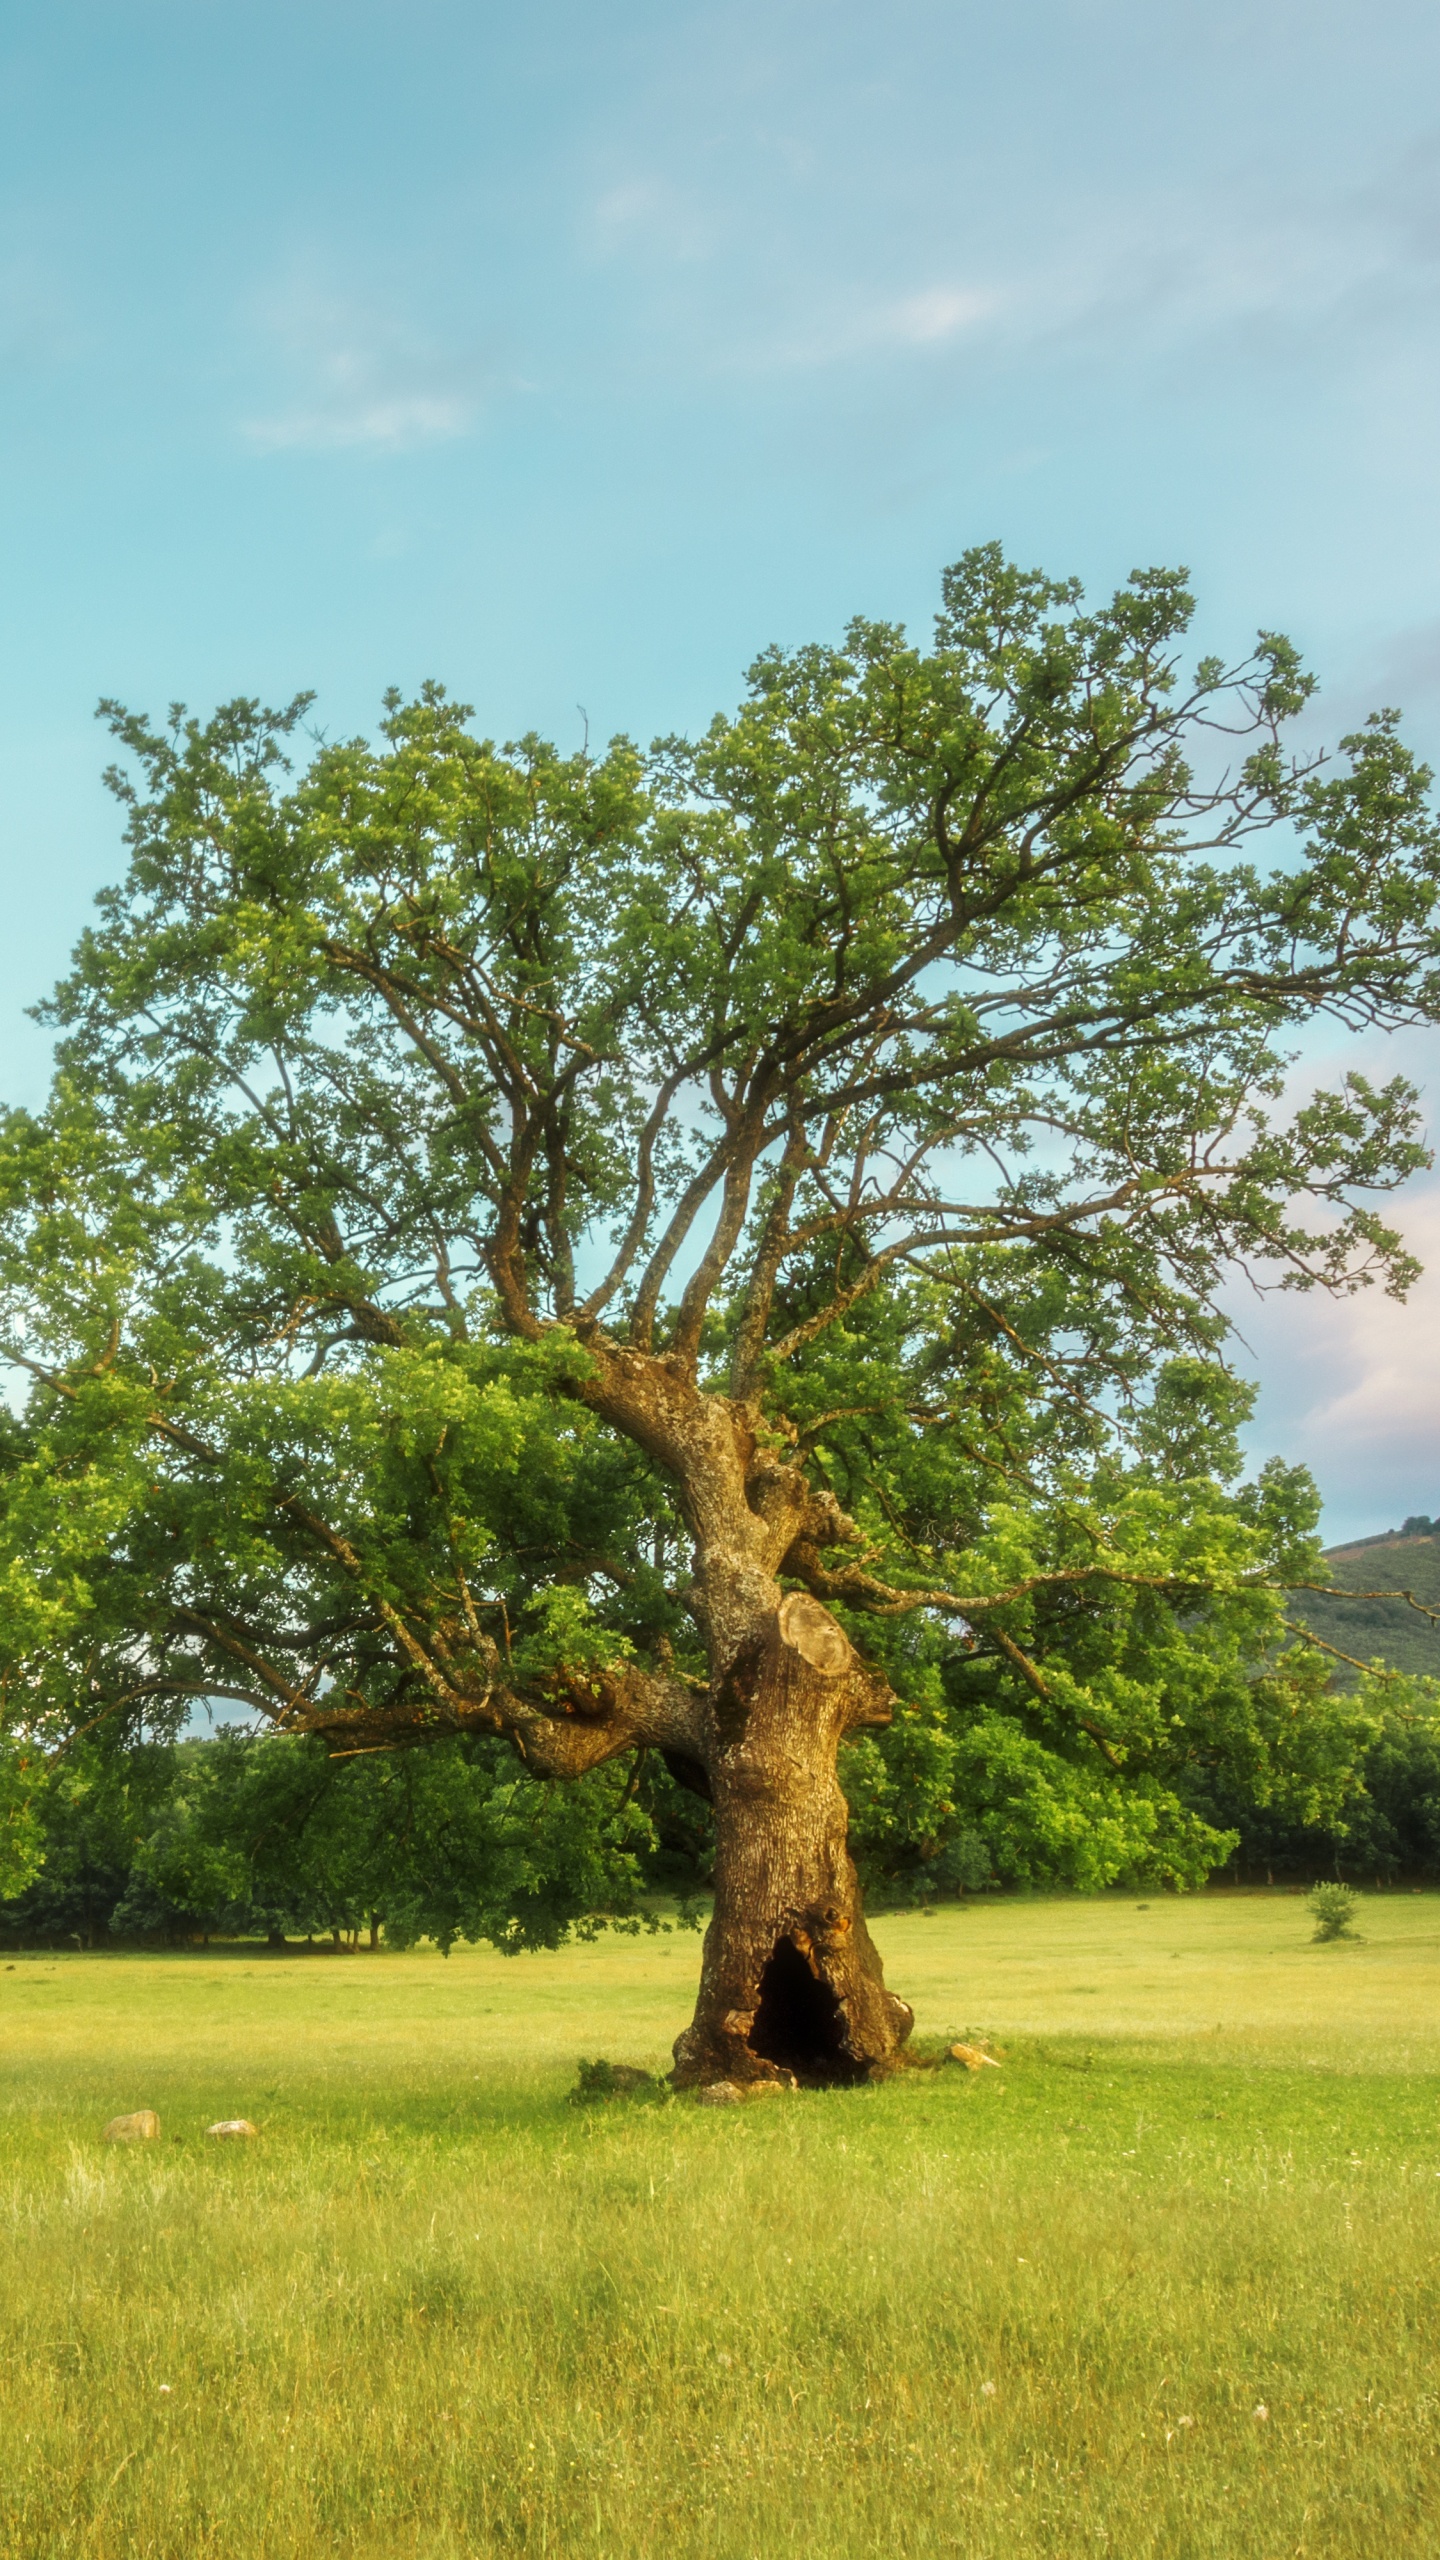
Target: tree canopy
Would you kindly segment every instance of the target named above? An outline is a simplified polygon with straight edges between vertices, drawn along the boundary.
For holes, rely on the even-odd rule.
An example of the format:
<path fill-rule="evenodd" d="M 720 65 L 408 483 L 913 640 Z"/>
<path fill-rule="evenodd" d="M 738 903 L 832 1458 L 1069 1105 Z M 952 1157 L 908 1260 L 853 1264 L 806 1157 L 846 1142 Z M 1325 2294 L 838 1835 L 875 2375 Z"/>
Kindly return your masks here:
<path fill-rule="evenodd" d="M 1239 1784 L 1311 1821 L 1342 1803 L 1359 1743 L 1318 1656 L 1286 1628 L 1285 1585 L 1321 1579 L 1309 1480 L 1278 1465 L 1236 1491 L 1244 1389 L 1227 1373 L 1220 1285 L 1237 1266 L 1280 1288 L 1406 1287 L 1415 1267 L 1376 1203 L 1426 1161 L 1413 1088 L 1352 1073 L 1295 1101 L 1295 1060 L 1308 1026 L 1393 1027 L 1440 1015 L 1439 844 L 1429 779 L 1383 711 L 1325 760 L 1286 745 L 1314 687 L 1287 641 L 1265 634 L 1243 664 L 1181 661 L 1192 602 L 1178 573 L 1138 573 L 1101 609 L 986 546 L 946 573 L 932 648 L 863 620 L 836 646 L 764 653 L 739 708 L 699 738 L 565 755 L 534 736 L 500 749 L 437 687 L 388 703 L 378 742 L 317 736 L 310 698 L 152 724 L 110 705 L 131 860 L 47 1012 L 60 1037 L 49 1109 L 5 1115 L 0 1164 L 9 1353 L 32 1391 L 5 1423 L 0 1644 L 10 1733 L 33 1745 L 109 1719 L 164 1731 L 216 1695 L 353 1753 L 445 1736 L 580 1784 L 573 1854 L 601 1902 L 664 1789 L 708 1787 L 697 1700 L 716 1718 L 762 1591 L 780 1590 L 828 1612 L 854 1650 L 842 1756 L 858 1833 L 1004 1842 L 1010 1872 L 1198 1880 L 1228 1843 L 1200 1808 Z"/>

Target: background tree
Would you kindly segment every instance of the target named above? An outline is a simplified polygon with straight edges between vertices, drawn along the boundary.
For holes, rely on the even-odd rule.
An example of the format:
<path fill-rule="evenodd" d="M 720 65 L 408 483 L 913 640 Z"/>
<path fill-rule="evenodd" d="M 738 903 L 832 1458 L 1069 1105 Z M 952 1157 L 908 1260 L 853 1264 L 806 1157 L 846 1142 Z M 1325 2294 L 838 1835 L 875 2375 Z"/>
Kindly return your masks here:
<path fill-rule="evenodd" d="M 649 1833 L 642 1816 L 616 1816 L 617 1775 L 604 1798 L 536 1790 L 515 1767 L 453 1739 L 421 1753 L 337 1759 L 317 1736 L 232 1732 L 179 1745 L 171 1784 L 138 1848 L 109 1924 L 117 1935 L 259 1934 L 280 1945 L 290 1938 L 377 1936 L 382 1922 L 389 1942 L 401 1946 L 427 1935 L 447 1949 L 458 1935 L 487 1936 L 509 1949 L 556 1943 L 602 1905 L 613 1918 L 632 1916 L 639 1899 L 638 1852 Z"/>
<path fill-rule="evenodd" d="M 919 1786 L 931 1733 L 979 1734 L 989 1781 L 1069 1829 L 1081 1881 L 1142 1862 L 1184 1881 L 1228 1847 L 1176 1782 L 1187 1753 L 1285 1757 L 1279 1583 L 1314 1571 L 1313 1520 L 1283 1470 L 1232 1500 L 1184 1440 L 1216 1395 L 1217 1281 L 1238 1260 L 1285 1286 L 1405 1285 L 1413 1267 L 1371 1202 L 1423 1162 L 1411 1088 L 1352 1076 L 1290 1110 L 1285 1082 L 1300 1033 L 1435 1018 L 1437 838 L 1422 771 L 1381 714 L 1326 768 L 1286 757 L 1282 731 L 1311 691 L 1285 641 L 1181 678 L 1189 599 L 1178 575 L 1137 574 L 1103 610 L 987 548 L 948 572 L 932 651 L 864 622 L 840 646 L 762 656 L 741 709 L 698 742 L 565 758 L 534 738 L 499 753 L 438 690 L 388 706 L 381 744 L 320 742 L 298 779 L 287 766 L 309 705 L 150 725 L 115 711 L 132 862 L 55 1001 L 60 1070 L 49 1114 L 8 1123 L 4 1165 L 15 1356 L 37 1383 L 8 1471 L 10 1714 L 32 1730 L 224 1694 L 354 1753 L 448 1733 L 493 1733 L 538 1777 L 573 1779 L 644 1752 L 713 1805 L 715 1903 L 695 2020 L 676 2046 L 679 2080 L 884 2069 L 909 2026 L 864 1929 L 836 1755 L 900 1718 Z M 1169 1452 L 1119 1464 L 1117 1423 Z"/>
<path fill-rule="evenodd" d="M 589 1787 L 537 1789 L 514 1760 L 477 1737 L 442 1739 L 423 1752 L 336 1757 L 318 1736 L 228 1729 L 215 1736 L 136 1744 L 105 1724 L 96 1734 L 35 1763 L 25 1802 L 33 1850 L 0 1902 L 0 1938 L 11 1944 L 263 1936 L 274 1946 L 318 1936 L 403 1946 L 428 1936 L 446 1950 L 459 1936 L 486 1937 L 508 1951 L 555 1944 L 600 1925 L 658 1926 L 644 1897 L 652 1832 L 618 1764 Z M 693 1883 L 688 1865 L 671 1882 Z"/>

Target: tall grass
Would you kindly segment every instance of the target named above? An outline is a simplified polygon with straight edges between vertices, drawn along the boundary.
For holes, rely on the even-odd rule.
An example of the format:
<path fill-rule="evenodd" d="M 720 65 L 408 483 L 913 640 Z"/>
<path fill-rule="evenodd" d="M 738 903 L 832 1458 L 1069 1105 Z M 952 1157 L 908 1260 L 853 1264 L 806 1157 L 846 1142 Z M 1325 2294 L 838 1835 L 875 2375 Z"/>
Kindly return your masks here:
<path fill-rule="evenodd" d="M 727 2112 L 639 2100 L 577 2110 L 564 2099 L 581 2052 L 655 2063 L 686 2009 L 695 1942 L 609 1946 L 507 1964 L 487 1954 L 267 1961 L 262 1956 L 24 1959 L 0 1975 L 0 2551 L 9 2560 L 279 2560 L 302 2554 L 733 2560 L 1114 2553 L 1130 2560 L 1434 2557 L 1440 2389 L 1440 1902 L 1366 1899 L 1363 1947 L 1313 1948 L 1299 1899 L 1237 1898 L 1182 1905 L 1019 1905 L 886 1926 L 886 1963 L 929 2029 L 999 2033 L 1004 2073 L 917 2072 L 879 2089 L 805 2096 Z M 163 2115 L 160 2144 L 106 2151 L 95 2137 L 110 2112 L 150 2103 Z M 242 2111 L 263 2128 L 254 2145 L 206 2145 L 204 2123 Z"/>

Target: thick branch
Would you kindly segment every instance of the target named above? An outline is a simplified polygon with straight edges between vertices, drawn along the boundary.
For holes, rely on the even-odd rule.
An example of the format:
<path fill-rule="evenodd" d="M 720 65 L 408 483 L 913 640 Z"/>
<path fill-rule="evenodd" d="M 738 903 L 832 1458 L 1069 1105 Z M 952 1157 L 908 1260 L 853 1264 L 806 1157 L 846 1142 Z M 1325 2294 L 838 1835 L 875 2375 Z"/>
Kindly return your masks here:
<path fill-rule="evenodd" d="M 498 1678 L 471 1697 L 459 1694 L 449 1683 L 439 1683 L 408 1712 L 315 1705 L 303 1725 L 340 1747 L 433 1738 L 444 1733 L 485 1732 L 508 1739 L 529 1771 L 537 1777 L 572 1779 L 637 1746 L 694 1756 L 701 1742 L 697 1694 L 676 1678 L 624 1662 L 593 1673 L 555 1676 L 544 1699 L 528 1697 Z"/>

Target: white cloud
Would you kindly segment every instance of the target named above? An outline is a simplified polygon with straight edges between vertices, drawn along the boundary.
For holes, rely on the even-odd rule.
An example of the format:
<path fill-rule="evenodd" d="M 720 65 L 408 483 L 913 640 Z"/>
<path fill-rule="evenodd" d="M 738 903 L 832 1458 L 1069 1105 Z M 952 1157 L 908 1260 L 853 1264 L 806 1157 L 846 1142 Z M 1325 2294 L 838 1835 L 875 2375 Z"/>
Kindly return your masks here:
<path fill-rule="evenodd" d="M 662 267 L 702 260 L 714 250 L 727 225 L 716 208 L 703 205 L 694 190 L 651 175 L 634 175 L 611 185 L 592 201 L 581 225 L 584 244 L 592 256 L 607 260 L 626 255 Z"/>
<path fill-rule="evenodd" d="M 327 451 L 361 447 L 396 452 L 465 434 L 474 420 L 474 402 L 460 398 L 398 393 L 384 394 L 341 377 L 317 403 L 242 422 L 242 434 L 255 451 L 270 453 L 289 450 Z"/>
<path fill-rule="evenodd" d="M 271 366 L 285 384 L 277 399 L 240 421 L 242 439 L 257 453 L 368 451 L 393 454 L 466 435 L 476 423 L 486 382 L 474 354 L 440 346 L 383 306 L 330 290 L 303 276 L 266 299 L 259 316 Z"/>
<path fill-rule="evenodd" d="M 616 241 L 639 229 L 648 229 L 674 203 L 673 192 L 653 179 L 636 178 L 618 184 L 603 192 L 596 202 L 593 211 L 593 229 L 602 240 Z"/>
<path fill-rule="evenodd" d="M 938 351 L 1000 316 L 1001 297 L 986 287 L 935 285 L 891 296 L 859 296 L 820 318 L 811 312 L 796 326 L 738 352 L 738 369 L 775 370 L 828 366 L 905 349 Z"/>
<path fill-rule="evenodd" d="M 1050 340 L 1196 351 L 1208 342 L 1216 355 L 1243 346 L 1248 361 L 1287 362 L 1303 350 L 1332 366 L 1396 336 L 1408 344 L 1420 316 L 1433 312 L 1440 290 L 1440 230 L 1433 153 L 1415 155 L 1370 183 L 1266 191 L 1256 184 L 1220 199 L 1193 181 L 1107 205 L 1100 199 L 1078 217 L 1060 254 L 1041 253 L 1017 268 L 1006 284 L 1016 343 L 1028 348 Z"/>
<path fill-rule="evenodd" d="M 897 339 L 916 345 L 937 344 L 991 316 L 996 307 L 996 297 L 983 291 L 948 288 L 934 288 L 904 297 L 891 307 L 888 315 L 878 315 Z"/>
<path fill-rule="evenodd" d="M 1109 362 L 1119 355 L 1216 364 L 1344 366 L 1361 381 L 1385 344 L 1413 342 L 1417 321 L 1440 304 L 1440 215 L 1428 227 L 1415 217 L 1413 172 L 1389 184 L 1265 197 L 1254 190 L 1222 203 L 1193 183 L 1078 204 L 1066 229 L 1021 241 L 980 226 L 954 249 L 951 275 L 894 289 L 769 268 L 758 273 L 749 325 L 713 332 L 736 368 L 761 370 L 864 362 L 896 350 L 981 352 L 992 364 L 1048 354 Z"/>
<path fill-rule="evenodd" d="M 1406 1192 L 1387 1210 L 1424 1266 L 1423 1276 L 1403 1303 L 1388 1297 L 1377 1287 L 1345 1300 L 1280 1293 L 1250 1306 L 1231 1300 L 1261 1377 L 1262 1393 L 1250 1443 L 1258 1456 L 1278 1453 L 1311 1467 L 1326 1498 L 1326 1535 L 1333 1538 L 1396 1526 L 1407 1513 L 1440 1508 L 1440 1365 L 1434 1350 L 1440 1335 L 1440 1185 L 1430 1180 Z"/>
<path fill-rule="evenodd" d="M 860 218 L 877 166 L 861 154 L 862 181 L 843 149 L 783 150 L 745 116 L 729 128 L 719 114 L 699 130 L 673 123 L 627 163 L 611 164 L 576 206 L 582 257 L 620 298 L 607 339 L 629 382 L 656 367 L 743 379 L 830 372 L 873 375 L 899 362 L 963 369 L 966 384 L 1033 360 L 1106 368 L 1139 360 L 1173 372 L 1241 368 L 1246 378 L 1303 371 L 1336 381 L 1369 412 L 1387 349 L 1429 347 L 1440 288 L 1440 192 L 1432 151 L 1416 151 L 1361 179 L 1351 163 L 1337 181 L 1324 162 L 1256 164 L 1225 175 L 1183 153 L 1135 178 L 1097 166 L 1067 190 L 1063 220 L 1046 188 L 1021 198 L 1007 185 L 956 191 L 947 162 L 942 202 L 927 165 L 890 171 L 887 184 L 904 222 Z"/>

